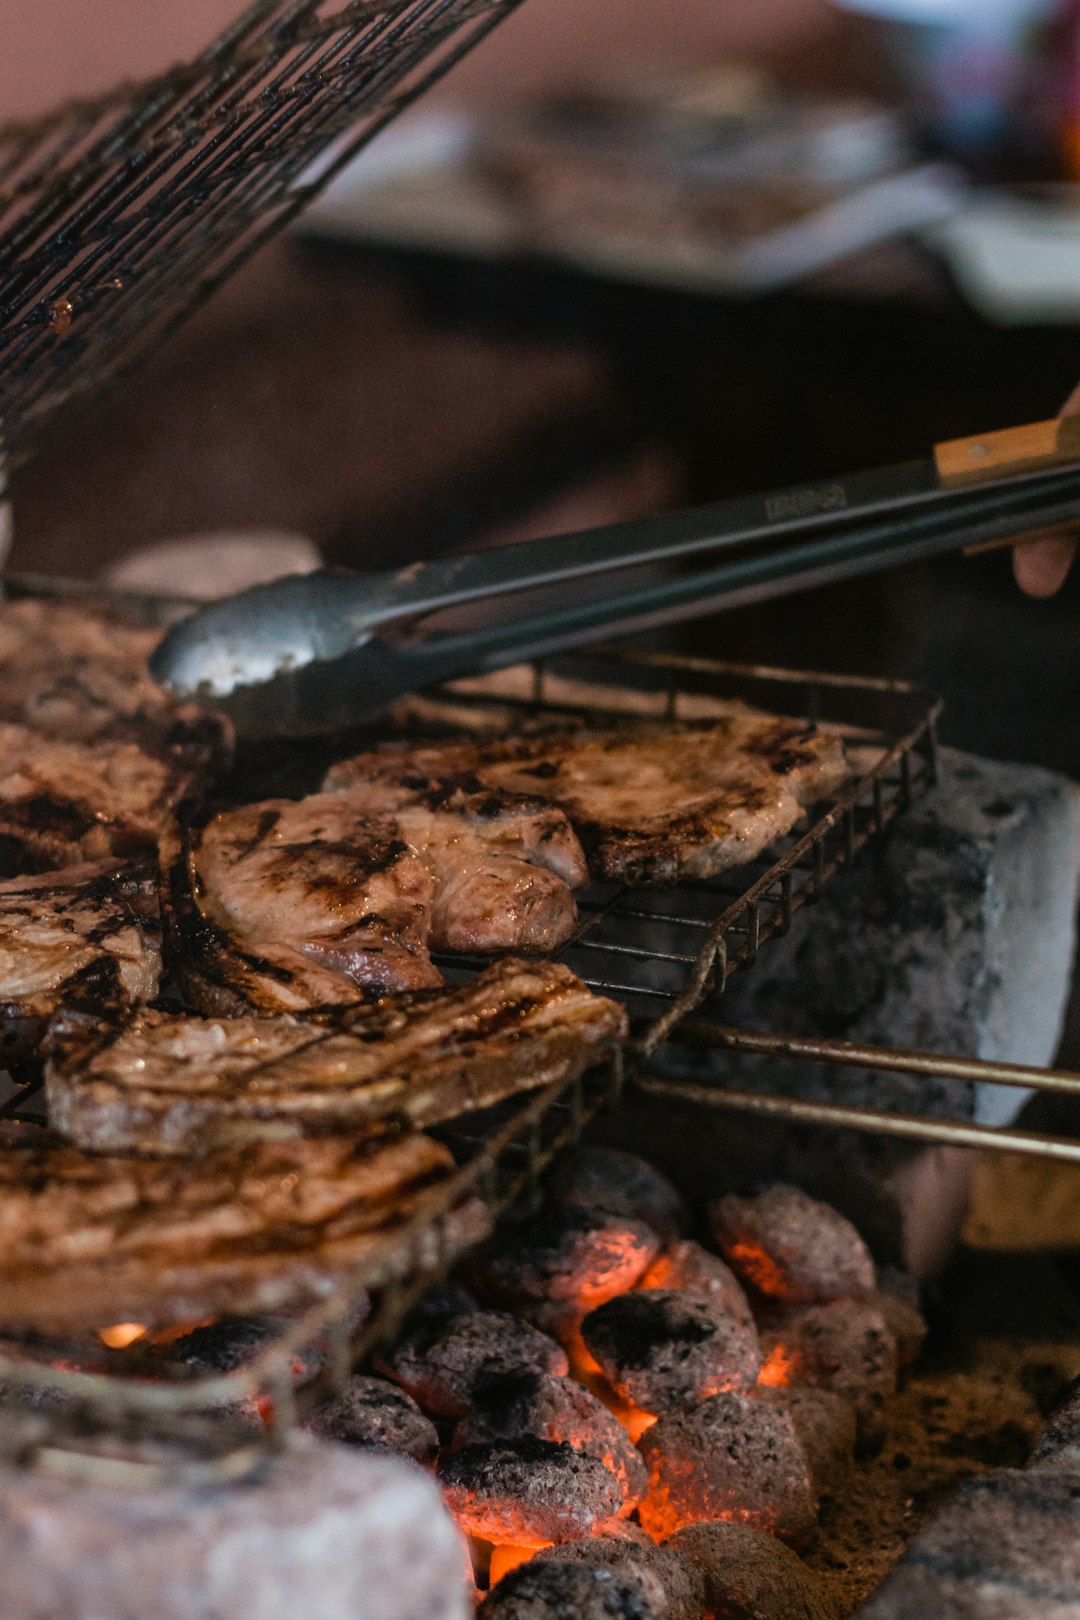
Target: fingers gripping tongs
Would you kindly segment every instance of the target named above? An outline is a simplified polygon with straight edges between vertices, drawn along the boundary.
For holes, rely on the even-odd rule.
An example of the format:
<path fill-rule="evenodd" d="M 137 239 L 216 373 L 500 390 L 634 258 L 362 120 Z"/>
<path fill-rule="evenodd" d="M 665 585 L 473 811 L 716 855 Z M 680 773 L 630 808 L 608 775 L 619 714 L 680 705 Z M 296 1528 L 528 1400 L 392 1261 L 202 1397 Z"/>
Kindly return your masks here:
<path fill-rule="evenodd" d="M 1005 543 L 1033 531 L 1080 522 L 1080 418 L 1039 423 L 938 445 L 931 458 L 553 538 L 366 575 L 329 570 L 277 580 L 215 603 L 173 627 L 150 660 L 153 674 L 174 690 L 226 711 L 241 738 L 256 740 L 333 731 L 372 717 L 401 695 L 442 679 L 484 670 L 955 550 Z M 447 628 L 449 612 L 469 605 L 480 622 Z"/>

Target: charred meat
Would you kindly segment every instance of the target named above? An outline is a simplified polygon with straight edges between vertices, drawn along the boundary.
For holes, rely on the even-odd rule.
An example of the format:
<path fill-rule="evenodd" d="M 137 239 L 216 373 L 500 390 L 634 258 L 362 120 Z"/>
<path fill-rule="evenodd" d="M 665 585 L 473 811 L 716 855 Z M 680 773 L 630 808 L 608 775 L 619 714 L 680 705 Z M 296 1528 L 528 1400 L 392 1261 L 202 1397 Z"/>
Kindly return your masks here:
<path fill-rule="evenodd" d="M 273 1312 L 310 1302 L 370 1261 L 383 1277 L 393 1275 L 406 1258 L 395 1251 L 395 1240 L 410 1221 L 424 1214 L 454 1169 L 450 1154 L 425 1136 L 411 1135 L 383 1146 L 361 1146 L 342 1138 L 259 1144 L 192 1162 L 94 1157 L 71 1147 L 9 1148 L 0 1159 L 0 1320 L 11 1327 L 61 1333 L 96 1328 L 120 1317 L 156 1326 L 217 1315 Z M 484 1214 L 474 1200 L 451 1216 L 451 1244 L 473 1242 L 484 1230 Z"/>
<path fill-rule="evenodd" d="M 147 1002 L 157 994 L 161 963 L 155 877 L 150 869 L 102 861 L 39 876 L 25 876 L 0 883 L 0 1049 L 6 1062 L 23 1062 L 34 1055 L 47 1023 L 60 1007 L 110 1015 Z"/>
<path fill-rule="evenodd" d="M 87 1151 L 201 1155 L 241 1142 L 330 1131 L 374 1134 L 403 1125 L 426 1126 L 583 1072 L 626 1030 L 625 1014 L 617 1004 L 594 995 L 563 965 L 503 959 L 465 986 L 408 993 L 344 1010 L 332 1025 L 291 1017 L 210 1020 L 146 1011 L 122 1031 L 100 1030 L 56 1050 L 47 1069 L 48 1114 L 55 1128 Z"/>
<path fill-rule="evenodd" d="M 687 877 L 707 877 L 751 859 L 794 825 L 807 805 L 837 788 L 848 774 L 840 741 L 805 724 L 734 706 L 730 714 L 712 722 L 534 735 L 529 737 L 388 748 L 355 757 L 330 769 L 324 787 L 351 791 L 355 784 L 411 785 L 414 791 L 467 793 L 488 789 L 529 795 L 564 811 L 584 845 L 592 871 L 599 877 L 660 886 Z"/>
<path fill-rule="evenodd" d="M 163 843 L 169 940 L 191 997 L 204 1011 L 295 1010 L 438 985 L 442 977 L 429 959 L 429 948 L 549 950 L 569 937 L 576 923 L 576 906 L 561 872 L 584 875 L 584 860 L 562 813 L 521 807 L 505 796 L 487 795 L 483 803 L 389 806 L 388 798 L 357 791 L 259 803 L 205 818 L 180 814 Z"/>

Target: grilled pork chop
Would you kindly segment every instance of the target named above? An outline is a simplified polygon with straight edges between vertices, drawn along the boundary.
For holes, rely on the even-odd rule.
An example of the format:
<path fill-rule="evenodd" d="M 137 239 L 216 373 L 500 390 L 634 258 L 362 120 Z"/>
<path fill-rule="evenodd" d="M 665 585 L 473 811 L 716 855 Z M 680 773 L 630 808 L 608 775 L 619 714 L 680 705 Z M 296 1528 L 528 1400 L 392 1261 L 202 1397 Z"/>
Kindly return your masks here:
<path fill-rule="evenodd" d="M 398 745 L 361 755 L 330 768 L 323 787 L 351 791 L 355 783 L 413 784 L 415 790 L 473 792 L 483 788 L 533 795 L 563 810 L 581 839 L 595 875 L 638 884 L 668 885 L 684 877 L 707 877 L 752 858 L 793 826 L 806 805 L 836 789 L 848 774 L 840 741 L 805 724 L 735 707 L 729 717 L 693 724 L 542 734 L 513 740 L 489 739 L 424 746 Z"/>
<path fill-rule="evenodd" d="M 626 1014 L 616 1003 L 593 995 L 565 966 L 503 959 L 462 988 L 415 991 L 348 1009 L 330 1026 L 290 1017 L 212 1020 L 144 1011 L 125 1030 L 81 1034 L 59 1049 L 48 1066 L 46 1081 L 50 1124 L 89 1151 L 198 1155 L 246 1141 L 329 1131 L 371 1134 L 404 1125 L 427 1126 L 581 1073 L 626 1031 Z"/>
<path fill-rule="evenodd" d="M 0 1319 L 8 1327 L 72 1333 L 124 1318 L 157 1326 L 216 1315 L 274 1312 L 316 1299 L 360 1266 L 377 1265 L 379 1281 L 399 1271 L 407 1256 L 395 1254 L 394 1241 L 410 1220 L 424 1213 L 455 1166 L 447 1150 L 415 1133 L 383 1146 L 365 1147 L 340 1137 L 254 1145 L 191 1162 L 90 1156 L 72 1147 L 15 1147 L 0 1155 Z M 475 1199 L 451 1217 L 451 1246 L 476 1242 L 487 1224 Z"/>
<path fill-rule="evenodd" d="M 111 1015 L 151 1000 L 157 993 L 161 963 L 155 875 L 150 869 L 104 861 L 33 877 L 25 876 L 0 883 L 0 1052 L 6 1062 L 22 1062 L 33 1056 L 49 1019 L 61 1005 Z"/>
<path fill-rule="evenodd" d="M 203 1011 L 296 1010 L 440 984 L 441 976 L 430 960 L 427 947 L 482 950 L 505 949 L 548 950 L 568 939 L 576 923 L 576 906 L 561 872 L 579 880 L 585 873 L 584 857 L 562 813 L 501 794 L 480 794 L 455 802 L 395 804 L 406 795 L 357 789 L 355 793 L 321 793 L 299 801 L 275 800 L 221 813 L 200 825 L 197 817 L 179 816 L 162 843 L 167 879 L 166 911 L 169 940 L 191 998 Z"/>

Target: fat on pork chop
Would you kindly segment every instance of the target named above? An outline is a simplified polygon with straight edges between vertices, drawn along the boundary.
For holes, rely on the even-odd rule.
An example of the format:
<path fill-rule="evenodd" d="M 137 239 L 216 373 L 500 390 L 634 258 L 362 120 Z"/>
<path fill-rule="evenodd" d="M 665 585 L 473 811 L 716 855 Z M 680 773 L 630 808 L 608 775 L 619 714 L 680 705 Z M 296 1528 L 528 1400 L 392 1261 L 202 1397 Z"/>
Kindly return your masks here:
<path fill-rule="evenodd" d="M 397 1252 L 395 1242 L 411 1220 L 425 1215 L 455 1169 L 449 1152 L 425 1136 L 413 1134 L 384 1145 L 361 1145 L 341 1136 L 252 1145 L 193 1161 L 95 1156 L 69 1146 L 7 1147 L 0 1157 L 0 1319 L 7 1327 L 50 1333 L 95 1329 L 120 1319 L 160 1326 L 218 1315 L 278 1312 L 318 1299 L 361 1267 L 376 1267 L 379 1282 L 401 1272 L 414 1245 Z M 482 1205 L 474 1198 L 451 1211 L 448 1234 L 451 1252 L 484 1236 L 488 1224 Z"/>
<path fill-rule="evenodd" d="M 806 724 L 735 706 L 730 715 L 711 722 L 543 733 L 523 738 L 386 746 L 332 766 L 324 781 L 325 789 L 351 791 L 356 783 L 409 787 L 416 793 L 498 790 L 529 795 L 564 811 L 581 840 L 595 876 L 639 884 L 667 885 L 686 877 L 705 878 L 751 859 L 793 826 L 808 805 L 838 788 L 849 774 L 840 740 Z"/>
<path fill-rule="evenodd" d="M 0 1051 L 7 1062 L 22 1062 L 34 1056 L 50 1018 L 62 1007 L 97 1015 L 118 1016 L 156 996 L 161 969 L 160 932 L 157 913 L 156 871 L 113 861 L 88 864 L 39 876 L 25 876 L 0 882 Z"/>
<path fill-rule="evenodd" d="M 293 1017 L 210 1019 L 146 1011 L 122 1029 L 77 1030 L 67 1044 L 61 1034 L 45 1074 L 50 1124 L 77 1145 L 89 1151 L 200 1155 L 245 1141 L 338 1131 L 370 1135 L 405 1126 L 422 1128 L 558 1081 L 574 1078 L 603 1057 L 628 1026 L 622 1007 L 592 993 L 563 965 L 503 959 L 464 986 L 411 992 L 348 1009 L 328 1024 Z"/>

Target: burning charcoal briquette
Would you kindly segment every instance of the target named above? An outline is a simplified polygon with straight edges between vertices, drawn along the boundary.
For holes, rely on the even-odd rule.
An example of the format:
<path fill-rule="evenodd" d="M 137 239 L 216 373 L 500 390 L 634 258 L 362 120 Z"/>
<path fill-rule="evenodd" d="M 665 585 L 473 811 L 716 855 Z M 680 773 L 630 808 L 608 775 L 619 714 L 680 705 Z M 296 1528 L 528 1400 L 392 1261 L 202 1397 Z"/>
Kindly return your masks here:
<path fill-rule="evenodd" d="M 832 1390 L 790 1385 L 758 1388 L 757 1397 L 787 1410 L 791 1416 L 796 1432 L 806 1454 L 815 1491 L 820 1493 L 833 1487 L 847 1471 L 853 1460 L 857 1436 L 856 1408 L 848 1398 Z"/>
<path fill-rule="evenodd" d="M 753 1386 L 762 1361 L 756 1335 L 715 1305 L 709 1297 L 689 1291 L 654 1289 L 624 1293 L 588 1314 L 581 1327 L 586 1346 L 616 1391 L 625 1399 L 649 1412 L 659 1413 L 677 1405 L 701 1401 L 724 1390 Z"/>
<path fill-rule="evenodd" d="M 705 1587 L 703 1577 L 686 1556 L 673 1546 L 660 1546 L 648 1539 L 643 1545 L 620 1537 L 602 1536 L 568 1543 L 541 1551 L 535 1562 L 558 1562 L 610 1569 L 623 1576 L 638 1578 L 652 1601 L 668 1620 L 703 1620 L 705 1613 Z"/>
<path fill-rule="evenodd" d="M 381 1453 L 407 1456 L 425 1468 L 434 1468 L 439 1448 L 438 1434 L 433 1424 L 404 1390 L 382 1378 L 355 1375 L 349 1381 L 343 1393 L 315 1408 L 306 1427 L 320 1439 L 334 1441 Z"/>
<path fill-rule="evenodd" d="M 638 1286 L 642 1288 L 687 1289 L 706 1294 L 746 1329 L 756 1331 L 753 1315 L 744 1290 L 730 1267 L 719 1257 L 692 1240 L 685 1240 L 673 1244 L 659 1254 L 643 1275 Z"/>
<path fill-rule="evenodd" d="M 550 1194 L 556 1204 L 597 1209 L 613 1214 L 630 1216 L 645 1222 L 666 1243 L 674 1242 L 689 1230 L 692 1223 L 685 1201 L 672 1183 L 644 1159 L 621 1150 L 590 1145 L 562 1160 L 553 1178 Z"/>
<path fill-rule="evenodd" d="M 640 1447 L 650 1473 L 648 1493 L 638 1512 L 642 1524 L 654 1537 L 665 1538 L 689 1523 L 729 1518 L 772 1533 L 800 1549 L 811 1541 L 815 1527 L 815 1504 L 808 1463 L 789 1413 L 748 1393 L 726 1392 L 695 1406 L 667 1413 L 641 1437 Z"/>
<path fill-rule="evenodd" d="M 594 1395 L 573 1380 L 538 1374 L 496 1381 L 454 1431 L 453 1442 L 455 1448 L 530 1435 L 544 1440 L 567 1443 L 601 1461 L 619 1480 L 627 1506 L 635 1505 L 644 1493 L 647 1475 L 642 1458 L 621 1424 Z"/>
<path fill-rule="evenodd" d="M 533 1221 L 506 1228 L 475 1260 L 470 1279 L 481 1300 L 519 1310 L 538 1304 L 570 1304 L 585 1312 L 633 1286 L 659 1251 L 660 1239 L 646 1223 L 634 1217 L 594 1209 L 570 1208 L 543 1213 Z"/>
<path fill-rule="evenodd" d="M 765 1295 L 793 1305 L 823 1303 L 839 1299 L 860 1299 L 872 1293 L 876 1285 L 874 1266 L 869 1251 L 853 1225 L 834 1208 L 811 1197 L 795 1186 L 777 1184 L 750 1198 L 730 1194 L 709 1204 L 709 1217 L 716 1243 L 739 1276 Z"/>
<path fill-rule="evenodd" d="M 668 1549 L 677 1549 L 695 1566 L 704 1582 L 707 1613 L 737 1620 L 836 1620 L 837 1607 L 818 1578 L 798 1556 L 774 1537 L 752 1527 L 731 1522 L 698 1523 L 681 1530 L 665 1544 Z"/>
<path fill-rule="evenodd" d="M 896 1343 L 900 1368 L 910 1367 L 917 1359 L 927 1336 L 928 1325 L 919 1307 L 919 1290 L 914 1278 L 895 1268 L 885 1267 L 879 1278 L 879 1290 L 867 1300 L 880 1310 Z"/>
<path fill-rule="evenodd" d="M 404 1388 L 424 1410 L 439 1417 L 462 1418 L 472 1407 L 492 1381 L 506 1375 L 548 1372 L 563 1377 L 568 1371 L 567 1355 L 554 1341 L 527 1322 L 503 1312 L 475 1311 L 447 1318 L 438 1316 L 419 1321 L 384 1357 L 376 1359 L 376 1369 Z"/>
<path fill-rule="evenodd" d="M 666 1620 L 663 1609 L 653 1605 L 639 1580 L 607 1569 L 598 1569 L 547 1561 L 530 1561 L 509 1573 L 488 1596 L 482 1607 L 483 1620 L 646 1620 Z"/>
<path fill-rule="evenodd" d="M 233 1373 L 250 1364 L 287 1332 L 291 1325 L 285 1318 L 245 1317 L 241 1318 L 223 1318 L 202 1326 L 174 1340 L 164 1353 L 167 1361 L 187 1367 L 194 1373 L 205 1376 Z M 324 1353 L 312 1346 L 295 1354 L 292 1370 L 295 1382 L 303 1382 L 319 1370 L 325 1359 Z"/>
<path fill-rule="evenodd" d="M 495 1542 L 535 1548 L 603 1532 L 624 1511 L 623 1493 L 619 1481 L 599 1460 L 569 1445 L 525 1436 L 516 1440 L 468 1445 L 449 1455 L 440 1464 L 438 1477 L 444 1500 L 464 1532 Z"/>
<path fill-rule="evenodd" d="M 880 1311 L 870 1304 L 852 1301 L 839 1301 L 803 1310 L 787 1318 L 777 1333 L 763 1341 L 765 1360 L 762 1378 L 774 1384 L 808 1385 L 832 1390 L 847 1397 L 855 1406 L 860 1446 L 869 1447 L 880 1441 L 885 1401 L 896 1391 L 898 1365 L 895 1342 Z"/>

